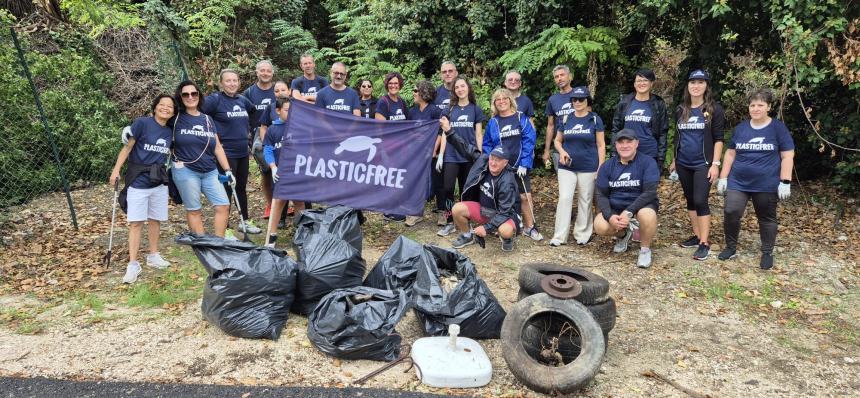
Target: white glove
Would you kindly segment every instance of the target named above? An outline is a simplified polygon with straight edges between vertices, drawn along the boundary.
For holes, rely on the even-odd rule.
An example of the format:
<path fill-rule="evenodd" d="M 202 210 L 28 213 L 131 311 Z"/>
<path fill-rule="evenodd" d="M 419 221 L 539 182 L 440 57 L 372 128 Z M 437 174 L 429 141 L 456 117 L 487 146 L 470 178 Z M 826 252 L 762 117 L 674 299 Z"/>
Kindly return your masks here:
<path fill-rule="evenodd" d="M 272 175 L 272 179 L 274 183 L 277 183 L 279 178 L 278 174 L 278 170 L 277 166 L 270 166 L 270 168 Z"/>
<path fill-rule="evenodd" d="M 787 183 L 780 182 L 779 186 L 778 187 L 778 196 L 780 200 L 785 200 L 789 198 L 790 196 L 790 184 L 785 184 Z"/>
<path fill-rule="evenodd" d="M 127 145 L 130 138 L 133 138 L 133 134 L 131 130 L 130 126 L 125 126 L 122 130 L 121 134 L 121 138 L 123 145 Z"/>
<path fill-rule="evenodd" d="M 719 178 L 717 184 L 717 193 L 721 195 L 724 195 L 726 191 L 727 187 L 727 178 Z"/>
<path fill-rule="evenodd" d="M 439 155 L 436 162 L 435 169 L 438 172 L 442 172 L 443 166 L 443 162 L 444 156 L 441 154 L 439 154 Z"/>
<path fill-rule="evenodd" d="M 228 182 L 231 187 L 235 187 L 236 183 L 236 179 L 231 170 L 227 170 L 226 172 L 225 170 L 225 175 L 228 179 Z"/>
<path fill-rule="evenodd" d="M 519 166 L 517 170 L 517 175 L 520 177 L 525 177 L 527 173 L 527 169 L 523 166 Z"/>
<path fill-rule="evenodd" d="M 679 181 L 679 176 L 676 171 L 673 170 L 670 174 L 668 179 L 674 182 L 675 182 Z"/>

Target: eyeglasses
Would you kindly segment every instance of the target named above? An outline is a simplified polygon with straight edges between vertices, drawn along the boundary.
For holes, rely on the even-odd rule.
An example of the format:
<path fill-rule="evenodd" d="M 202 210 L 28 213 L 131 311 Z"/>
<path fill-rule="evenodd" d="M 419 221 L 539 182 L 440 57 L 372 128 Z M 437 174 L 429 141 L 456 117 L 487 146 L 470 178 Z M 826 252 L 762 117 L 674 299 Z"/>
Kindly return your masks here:
<path fill-rule="evenodd" d="M 585 102 L 588 100 L 585 98 L 572 98 L 571 101 L 574 102 Z"/>
<path fill-rule="evenodd" d="M 361 85 L 361 88 L 372 88 L 372 86 L 370 85 Z"/>
<path fill-rule="evenodd" d="M 199 92 L 195 91 L 193 92 L 183 92 L 181 93 L 181 97 L 186 99 L 191 98 L 196 98 L 199 96 Z"/>

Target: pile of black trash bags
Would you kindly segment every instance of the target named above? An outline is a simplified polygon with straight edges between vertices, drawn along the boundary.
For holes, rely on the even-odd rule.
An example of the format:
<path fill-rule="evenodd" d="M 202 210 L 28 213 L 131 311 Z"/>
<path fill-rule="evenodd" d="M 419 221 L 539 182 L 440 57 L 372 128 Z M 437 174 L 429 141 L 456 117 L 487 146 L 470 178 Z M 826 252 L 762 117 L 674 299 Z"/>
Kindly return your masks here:
<path fill-rule="evenodd" d="M 290 312 L 308 316 L 308 337 L 314 346 L 328 355 L 344 359 L 395 360 L 400 354 L 401 338 L 394 327 L 412 307 L 426 335 L 445 335 L 450 324 L 460 324 L 460 336 L 482 339 L 498 338 L 506 314 L 469 259 L 456 251 L 418 243 L 402 236 L 393 243 L 364 280 L 366 265 L 361 255 L 362 239 L 360 212 L 342 205 L 324 209 L 305 210 L 295 221 L 296 231 L 293 243 L 297 252 L 298 262 L 289 257 L 285 251 L 209 236 L 183 234 L 176 238 L 177 243 L 190 245 L 208 273 L 201 308 L 205 318 L 228 334 L 236 337 L 278 339 Z"/>

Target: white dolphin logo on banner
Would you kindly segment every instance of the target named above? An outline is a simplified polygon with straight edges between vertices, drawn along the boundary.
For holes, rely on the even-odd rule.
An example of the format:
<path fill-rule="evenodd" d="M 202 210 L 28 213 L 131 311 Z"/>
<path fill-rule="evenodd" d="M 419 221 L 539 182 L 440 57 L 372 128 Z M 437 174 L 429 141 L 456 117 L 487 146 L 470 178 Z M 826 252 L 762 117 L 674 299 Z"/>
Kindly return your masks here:
<path fill-rule="evenodd" d="M 337 155 L 344 151 L 355 152 L 360 152 L 368 149 L 368 155 L 367 162 L 370 162 L 375 156 L 377 150 L 375 144 L 383 142 L 378 138 L 373 138 L 366 136 L 355 136 L 340 142 L 339 146 L 335 149 L 334 154 Z"/>

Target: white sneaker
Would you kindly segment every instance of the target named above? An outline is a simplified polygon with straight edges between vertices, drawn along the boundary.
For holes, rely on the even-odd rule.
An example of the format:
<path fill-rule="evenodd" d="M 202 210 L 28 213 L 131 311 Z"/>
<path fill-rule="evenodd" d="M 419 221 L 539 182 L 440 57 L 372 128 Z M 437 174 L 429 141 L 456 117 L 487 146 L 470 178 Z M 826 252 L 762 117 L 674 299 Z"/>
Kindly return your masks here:
<path fill-rule="evenodd" d="M 158 252 L 153 254 L 148 254 L 146 258 L 146 264 L 151 267 L 158 269 L 165 269 L 170 266 L 170 263 L 163 258 Z"/>
<path fill-rule="evenodd" d="M 409 227 L 413 226 L 420 222 L 424 219 L 422 216 L 407 216 L 405 221 L 405 225 Z"/>
<path fill-rule="evenodd" d="M 143 271 L 138 261 L 133 261 L 128 263 L 127 270 L 122 280 L 123 283 L 129 284 L 133 283 L 137 280 L 139 275 Z"/>
<path fill-rule="evenodd" d="M 617 253 L 621 253 L 627 251 L 629 242 L 631 240 L 633 229 L 629 227 L 625 230 L 625 236 L 618 238 L 613 248 L 613 252 Z"/>
<path fill-rule="evenodd" d="M 562 241 L 558 239 L 551 239 L 549 243 L 549 245 L 553 247 L 557 247 L 562 245 Z"/>
<path fill-rule="evenodd" d="M 529 237 L 533 240 L 535 241 L 539 241 L 543 239 L 543 237 L 535 227 L 534 226 L 530 228 L 523 229 L 523 235 Z"/>
<path fill-rule="evenodd" d="M 648 248 L 647 251 L 643 251 L 645 248 L 641 249 L 638 257 L 637 266 L 640 268 L 650 268 L 652 260 L 651 257 L 652 251 Z"/>
<path fill-rule="evenodd" d="M 440 229 L 437 233 L 438 236 L 447 236 L 456 230 L 456 228 L 454 224 L 453 223 L 449 223 L 444 226 L 444 227 Z"/>
<path fill-rule="evenodd" d="M 233 230 L 231 229 L 226 229 L 224 237 L 225 240 L 233 241 L 237 241 L 239 240 L 235 235 Z"/>
<path fill-rule="evenodd" d="M 255 224 L 252 220 L 245 220 L 244 224 L 240 222 L 238 226 L 238 230 L 246 232 L 252 234 L 259 234 L 263 231 L 258 227 Z"/>

